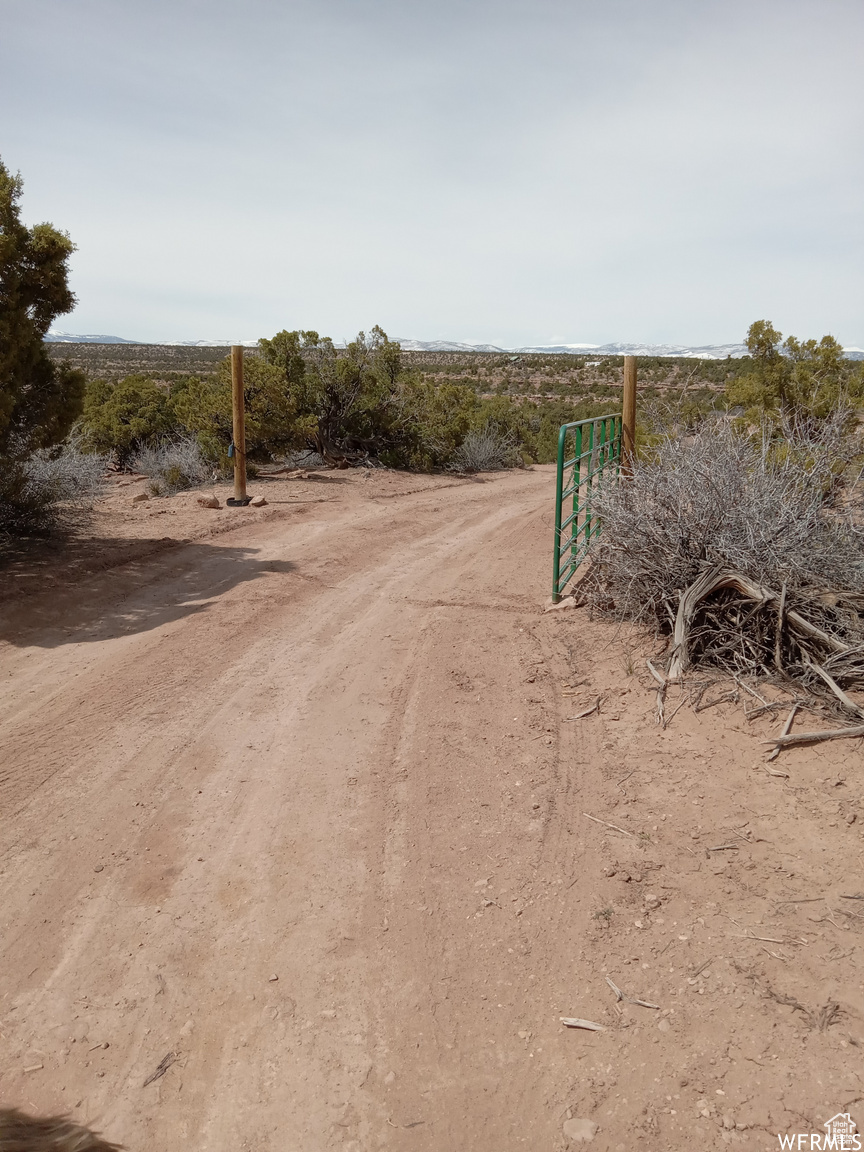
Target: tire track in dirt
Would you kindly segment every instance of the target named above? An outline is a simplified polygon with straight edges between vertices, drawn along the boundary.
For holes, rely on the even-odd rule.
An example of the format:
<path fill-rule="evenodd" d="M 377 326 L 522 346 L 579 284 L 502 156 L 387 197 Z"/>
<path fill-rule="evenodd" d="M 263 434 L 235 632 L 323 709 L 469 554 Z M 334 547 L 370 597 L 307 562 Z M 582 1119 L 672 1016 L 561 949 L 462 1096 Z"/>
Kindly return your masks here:
<path fill-rule="evenodd" d="M 364 1134 L 382 1115 L 357 1089 L 373 1071 L 367 1049 L 371 943 L 354 923 L 366 881 L 369 829 L 364 822 L 363 781 L 381 765 L 380 734 L 424 616 L 440 611 L 406 604 L 431 565 L 448 566 L 496 532 L 512 513 L 472 486 L 461 506 L 443 508 L 433 527 L 417 531 L 422 508 L 385 508 L 386 529 L 370 569 L 343 573 L 331 589 L 297 579 L 298 594 L 253 599 L 229 589 L 206 615 L 196 613 L 125 641 L 95 641 L 104 658 L 93 660 L 84 682 L 52 705 L 64 728 L 27 754 L 40 728 L 34 716 L 12 730 L 19 774 L 63 752 L 68 766 L 25 796 L 13 840 L 4 856 L 6 907 L 15 912 L 16 932 L 5 940 L 7 972 L 15 972 L 11 1014 L 3 1019 L 13 1046 L 35 1042 L 59 1027 L 56 1079 L 70 1080 L 52 1098 L 66 1105 L 89 1078 L 87 1067 L 59 1073 L 76 1054 L 75 1021 L 85 1016 L 87 1037 L 109 1033 L 124 1057 L 110 1072 L 112 1092 L 90 1082 L 83 1106 L 127 1126 L 130 1142 L 165 1142 L 172 1123 L 203 1147 L 228 1148 L 251 1135 L 329 1148 L 332 1128 Z M 183 1054 L 182 1103 L 164 1105 L 169 1079 L 158 1088 L 158 1118 L 126 1101 L 140 1070 L 163 1056 L 152 1034 Z M 355 516 L 328 538 L 350 552 L 383 514 Z M 43 931 L 15 900 L 22 870 L 39 895 Z M 279 996 L 267 997 L 267 1023 L 253 1024 L 271 965 L 279 970 Z M 66 835 L 80 820 L 89 808 L 87 846 L 80 850 Z M 104 740 L 117 725 L 128 747 L 123 761 L 114 760 L 121 745 Z M 213 665 L 226 642 L 237 644 L 228 668 Z M 255 1123 L 230 1103 L 256 1100 Z M 289 1062 L 303 1066 L 302 1078 L 282 1083 Z M 262 562 L 281 552 L 273 539 L 257 555 Z M 50 837 L 33 835 L 40 825 L 53 828 Z M 84 708 L 96 688 L 101 704 Z M 353 1051 L 342 1019 L 350 1017 Z M 541 491 L 535 476 L 522 486 Z M 72 648 L 60 652 L 74 666 Z M 156 668 L 169 672 L 153 683 Z"/>

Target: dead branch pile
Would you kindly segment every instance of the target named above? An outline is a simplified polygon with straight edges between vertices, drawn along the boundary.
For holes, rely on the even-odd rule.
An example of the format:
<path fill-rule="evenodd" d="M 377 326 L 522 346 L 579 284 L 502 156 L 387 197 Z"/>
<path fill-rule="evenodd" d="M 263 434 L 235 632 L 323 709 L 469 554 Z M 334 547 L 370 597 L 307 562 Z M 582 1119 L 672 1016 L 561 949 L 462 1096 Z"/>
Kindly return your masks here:
<path fill-rule="evenodd" d="M 720 421 L 685 439 L 667 439 L 631 479 L 601 493 L 596 501 L 604 523 L 588 582 L 593 604 L 621 618 L 646 622 L 670 636 L 666 676 L 678 680 L 690 667 L 714 667 L 736 676 L 753 675 L 794 680 L 812 694 L 830 699 L 838 710 L 864 718 L 864 711 L 845 691 L 864 686 L 864 535 L 856 509 L 857 491 L 842 478 L 860 444 L 841 432 L 839 423 L 787 430 L 785 439 L 764 437 L 760 442 L 736 433 L 728 422 Z"/>

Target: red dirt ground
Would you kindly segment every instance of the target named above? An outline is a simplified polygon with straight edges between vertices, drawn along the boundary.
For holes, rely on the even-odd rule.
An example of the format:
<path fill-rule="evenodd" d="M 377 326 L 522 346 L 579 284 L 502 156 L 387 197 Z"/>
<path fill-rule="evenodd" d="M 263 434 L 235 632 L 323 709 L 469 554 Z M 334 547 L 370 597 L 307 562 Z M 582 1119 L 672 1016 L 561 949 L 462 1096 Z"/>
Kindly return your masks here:
<path fill-rule="evenodd" d="M 562 1150 L 576 1145 L 574 1118 L 593 1121 L 592 1151 L 779 1148 L 777 1134 L 817 1132 L 838 1111 L 864 1120 L 861 935 L 863 810 L 860 742 L 788 750 L 767 766 L 764 740 L 783 719 L 744 720 L 741 704 L 678 712 L 665 732 L 654 723 L 649 638 L 589 618 L 585 610 L 543 613 L 549 583 L 553 473 L 538 468 L 472 479 L 352 472 L 256 482 L 267 508 L 204 511 L 190 494 L 132 505 L 142 482 L 117 487 L 100 506 L 90 538 L 18 559 L 4 574 L 0 621 L 0 1104 L 36 1112 L 67 1111 L 135 1152 L 302 1152 Z M 560 1016 L 589 1018 L 605 1031 L 565 1029 Z M 618 1003 L 607 977 L 627 995 L 659 1006 Z M 571 721 L 600 695 L 600 712 Z"/>

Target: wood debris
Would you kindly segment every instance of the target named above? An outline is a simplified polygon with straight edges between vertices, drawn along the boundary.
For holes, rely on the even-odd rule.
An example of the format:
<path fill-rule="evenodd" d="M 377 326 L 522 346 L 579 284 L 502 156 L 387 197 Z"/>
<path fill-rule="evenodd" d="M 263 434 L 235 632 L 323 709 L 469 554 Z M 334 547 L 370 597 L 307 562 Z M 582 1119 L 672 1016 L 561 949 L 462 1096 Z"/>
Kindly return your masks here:
<path fill-rule="evenodd" d="M 591 1031 L 606 1031 L 605 1026 L 589 1020 L 578 1018 L 559 1017 L 560 1022 L 566 1027 Z"/>

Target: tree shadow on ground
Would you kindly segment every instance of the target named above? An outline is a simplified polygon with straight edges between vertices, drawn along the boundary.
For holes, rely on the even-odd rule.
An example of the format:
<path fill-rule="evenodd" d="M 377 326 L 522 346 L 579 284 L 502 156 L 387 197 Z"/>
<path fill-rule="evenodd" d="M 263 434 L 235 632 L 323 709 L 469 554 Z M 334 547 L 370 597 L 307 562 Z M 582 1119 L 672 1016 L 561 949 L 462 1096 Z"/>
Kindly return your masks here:
<path fill-rule="evenodd" d="M 179 619 L 207 611 L 214 600 L 237 585 L 292 572 L 295 566 L 288 560 L 257 559 L 258 549 L 164 539 L 94 539 L 29 541 L 6 553 L 0 572 L 0 640 L 18 647 L 34 646 L 52 648 L 68 644 L 92 643 L 148 631 Z"/>

